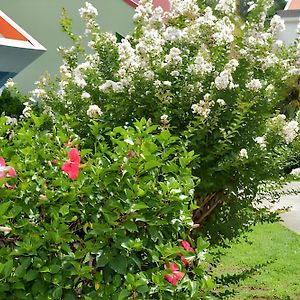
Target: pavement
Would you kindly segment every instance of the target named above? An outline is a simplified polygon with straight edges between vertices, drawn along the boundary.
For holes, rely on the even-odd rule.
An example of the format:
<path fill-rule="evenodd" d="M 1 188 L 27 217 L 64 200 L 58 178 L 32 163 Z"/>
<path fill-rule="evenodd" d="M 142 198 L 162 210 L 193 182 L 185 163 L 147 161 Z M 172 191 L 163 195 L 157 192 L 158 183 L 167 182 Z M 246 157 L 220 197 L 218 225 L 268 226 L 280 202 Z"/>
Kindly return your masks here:
<path fill-rule="evenodd" d="M 291 230 L 299 234 L 300 234 L 300 193 L 297 195 L 288 195 L 282 196 L 279 202 L 274 205 L 272 205 L 274 210 L 275 209 L 280 209 L 285 207 L 289 207 L 289 210 L 286 212 L 281 214 L 281 217 L 285 226 Z M 300 192 L 300 182 L 292 182 L 285 186 L 284 190 L 298 189 Z"/>

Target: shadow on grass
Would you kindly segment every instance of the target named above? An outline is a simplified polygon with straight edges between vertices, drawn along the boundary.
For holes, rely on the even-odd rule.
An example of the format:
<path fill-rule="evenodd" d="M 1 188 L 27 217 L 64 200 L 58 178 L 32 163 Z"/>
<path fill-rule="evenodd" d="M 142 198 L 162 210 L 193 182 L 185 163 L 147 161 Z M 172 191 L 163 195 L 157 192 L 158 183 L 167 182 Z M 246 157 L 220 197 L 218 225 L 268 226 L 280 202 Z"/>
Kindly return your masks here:
<path fill-rule="evenodd" d="M 217 287 L 215 293 L 215 297 L 218 299 L 227 299 L 236 295 L 237 291 L 232 287 L 231 286 L 235 285 L 252 276 L 259 273 L 263 268 L 275 262 L 273 260 L 260 264 L 258 264 L 250 268 L 231 274 L 227 273 L 228 274 L 223 274 L 214 278 L 217 285 Z"/>

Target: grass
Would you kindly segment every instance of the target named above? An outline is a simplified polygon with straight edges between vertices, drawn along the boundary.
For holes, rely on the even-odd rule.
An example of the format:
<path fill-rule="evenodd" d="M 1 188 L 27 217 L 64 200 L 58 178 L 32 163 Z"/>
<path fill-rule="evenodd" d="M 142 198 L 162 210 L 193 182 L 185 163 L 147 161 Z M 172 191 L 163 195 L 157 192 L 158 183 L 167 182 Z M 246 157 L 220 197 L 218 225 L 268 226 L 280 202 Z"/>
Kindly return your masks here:
<path fill-rule="evenodd" d="M 213 270 L 213 274 L 221 286 L 217 291 L 221 299 L 233 299 L 237 300 L 250 299 L 300 299 L 300 236 L 289 230 L 279 223 L 254 226 L 254 231 L 247 235 L 248 242 L 246 241 L 233 245 L 230 249 L 224 250 L 224 255 L 221 256 L 220 262 L 217 267 Z"/>

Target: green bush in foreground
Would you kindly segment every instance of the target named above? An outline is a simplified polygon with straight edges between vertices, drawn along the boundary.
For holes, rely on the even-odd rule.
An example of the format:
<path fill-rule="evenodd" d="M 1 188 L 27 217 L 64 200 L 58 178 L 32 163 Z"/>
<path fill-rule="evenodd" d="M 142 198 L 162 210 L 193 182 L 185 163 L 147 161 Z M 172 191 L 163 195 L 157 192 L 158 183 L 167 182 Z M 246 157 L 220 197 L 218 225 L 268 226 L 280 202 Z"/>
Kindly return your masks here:
<path fill-rule="evenodd" d="M 107 133 L 103 129 L 101 123 L 93 122 L 89 130 L 95 141 L 92 148 L 86 148 L 84 139 L 78 139 L 68 126 L 55 126 L 52 131 L 43 131 L 44 117 L 33 116 L 16 126 L 6 124 L 6 117 L 1 117 L 1 136 L 9 129 L 14 132 L 9 139 L 0 139 L 1 153 L 6 162 L 1 159 L 0 175 L 2 186 L 0 190 L 0 281 L 0 299 L 7 299 L 176 299 L 204 299 L 208 290 L 212 287 L 212 282 L 205 274 L 202 262 L 206 245 L 200 238 L 196 244 L 189 239 L 193 224 L 191 217 L 194 206 L 193 193 L 194 184 L 189 165 L 194 158 L 193 152 L 187 152 L 182 144 L 166 130 L 155 134 L 156 126 L 151 126 L 144 119 L 125 129 L 118 127 Z"/>

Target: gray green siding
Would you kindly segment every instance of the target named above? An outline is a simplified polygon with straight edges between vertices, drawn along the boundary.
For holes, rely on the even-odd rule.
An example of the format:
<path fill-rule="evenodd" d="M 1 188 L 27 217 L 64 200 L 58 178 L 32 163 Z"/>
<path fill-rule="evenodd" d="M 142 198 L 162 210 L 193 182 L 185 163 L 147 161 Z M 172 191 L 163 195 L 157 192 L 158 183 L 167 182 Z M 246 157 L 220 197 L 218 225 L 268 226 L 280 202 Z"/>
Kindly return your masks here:
<path fill-rule="evenodd" d="M 83 23 L 78 14 L 78 9 L 84 5 L 85 1 L 75 0 L 0 0 L 0 9 L 28 32 L 31 36 L 39 41 L 43 46 L 47 48 L 47 52 L 16 76 L 14 80 L 16 81 L 21 91 L 26 92 L 33 88 L 33 83 L 38 80 L 41 74 L 47 71 L 52 75 L 56 74 L 61 63 L 61 60 L 56 48 L 61 45 L 65 46 L 69 45 L 67 37 L 60 31 L 59 21 L 62 9 L 66 8 L 69 14 L 74 19 L 74 31 L 78 34 L 83 34 Z M 98 20 L 103 31 L 118 32 L 124 35 L 132 30 L 133 26 L 131 19 L 134 12 L 133 9 L 122 0 L 89 0 L 97 8 L 99 13 Z"/>

